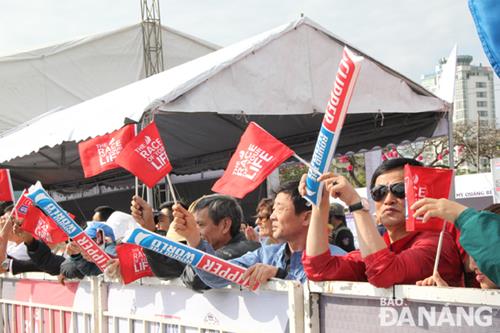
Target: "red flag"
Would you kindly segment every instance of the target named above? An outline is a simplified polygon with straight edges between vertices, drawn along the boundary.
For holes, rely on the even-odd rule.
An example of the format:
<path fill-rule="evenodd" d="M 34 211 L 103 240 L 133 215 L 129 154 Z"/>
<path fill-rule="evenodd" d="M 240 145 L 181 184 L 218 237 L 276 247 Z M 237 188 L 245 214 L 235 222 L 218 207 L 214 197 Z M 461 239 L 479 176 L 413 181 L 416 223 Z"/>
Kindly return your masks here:
<path fill-rule="evenodd" d="M 292 150 L 255 123 L 251 122 L 245 131 L 241 138 L 237 148 L 230 161 L 222 177 L 212 186 L 212 191 L 236 197 L 241 199 L 248 193 L 254 190 L 276 168 L 283 162 L 295 153 Z"/>
<path fill-rule="evenodd" d="M 13 215 L 17 217 L 16 218 L 20 219 L 25 217 L 27 213 L 30 206 L 32 206 L 32 201 L 26 196 L 27 192 L 26 188 L 22 193 L 14 208 L 14 212 Z"/>
<path fill-rule="evenodd" d="M 405 191 L 407 212 L 406 227 L 406 231 L 441 231 L 444 222 L 442 219 L 434 217 L 424 224 L 421 217 L 413 218 L 414 213 L 410 208 L 415 202 L 426 197 L 439 199 L 440 198 L 448 198 L 453 174 L 453 170 L 405 165 L 404 170 Z"/>
<path fill-rule="evenodd" d="M 86 178 L 92 177 L 105 171 L 120 167 L 115 160 L 116 158 L 123 149 L 135 136 L 135 125 L 131 124 L 106 135 L 96 137 L 80 143 L 78 146 L 81 162 L 84 172 Z"/>
<path fill-rule="evenodd" d="M 54 221 L 53 221 L 40 210 L 35 206 L 29 206 L 23 222 L 21 226 L 21 229 L 33 235 L 37 239 L 41 240 L 47 244 L 54 244 L 66 241 L 68 237 L 57 225 Z"/>
<path fill-rule="evenodd" d="M 9 169 L 0 169 L 0 201 L 14 201 L 14 196 Z"/>
<path fill-rule="evenodd" d="M 166 176 L 172 169 L 170 162 L 166 153 L 164 145 L 154 121 L 139 133 L 121 152 L 116 159 L 116 163 L 136 176 L 145 184 L 151 188 L 162 178 Z"/>
<path fill-rule="evenodd" d="M 116 246 L 116 250 L 117 254 L 120 264 L 120 270 L 122 278 L 124 284 L 127 284 L 136 280 L 143 277 L 153 276 L 153 273 L 147 261 L 147 259 L 143 251 L 142 247 L 136 245 L 123 243 Z"/>

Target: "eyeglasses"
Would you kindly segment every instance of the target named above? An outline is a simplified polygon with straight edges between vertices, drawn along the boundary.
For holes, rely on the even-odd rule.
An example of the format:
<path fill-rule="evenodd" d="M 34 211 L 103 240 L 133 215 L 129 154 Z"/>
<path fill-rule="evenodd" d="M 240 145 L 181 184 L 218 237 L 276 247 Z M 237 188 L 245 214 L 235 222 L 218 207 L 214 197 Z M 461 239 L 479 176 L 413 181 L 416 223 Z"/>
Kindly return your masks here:
<path fill-rule="evenodd" d="M 398 183 L 394 183 L 388 186 L 386 185 L 378 185 L 374 187 L 371 191 L 371 195 L 373 200 L 377 202 L 381 201 L 385 198 L 389 191 L 396 197 L 401 199 L 405 198 L 405 189 L 404 182 L 400 182 Z"/>

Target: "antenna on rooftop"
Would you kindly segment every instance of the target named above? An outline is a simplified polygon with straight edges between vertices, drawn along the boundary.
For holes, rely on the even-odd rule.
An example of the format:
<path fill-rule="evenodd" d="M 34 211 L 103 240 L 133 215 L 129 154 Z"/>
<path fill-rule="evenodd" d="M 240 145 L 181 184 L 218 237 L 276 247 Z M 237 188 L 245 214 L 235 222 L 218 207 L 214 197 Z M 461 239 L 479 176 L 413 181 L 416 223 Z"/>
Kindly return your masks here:
<path fill-rule="evenodd" d="M 162 72 L 164 69 L 162 45 L 162 31 L 160 17 L 160 9 L 158 0 L 141 0 L 142 27 L 144 60 L 145 70 L 146 77 Z"/>

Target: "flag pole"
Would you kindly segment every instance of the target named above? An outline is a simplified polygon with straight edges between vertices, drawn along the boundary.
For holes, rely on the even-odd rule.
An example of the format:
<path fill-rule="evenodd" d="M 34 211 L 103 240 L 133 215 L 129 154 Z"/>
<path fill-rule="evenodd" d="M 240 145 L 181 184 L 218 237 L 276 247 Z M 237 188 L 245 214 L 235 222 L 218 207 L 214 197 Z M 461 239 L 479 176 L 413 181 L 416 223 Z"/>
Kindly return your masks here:
<path fill-rule="evenodd" d="M 135 196 L 137 197 L 139 194 L 139 181 L 137 176 L 135 176 Z M 134 124 L 134 136 L 137 136 L 137 124 Z"/>
<path fill-rule="evenodd" d="M 433 272 L 433 276 L 434 276 L 438 273 L 438 269 L 440 257 L 442 246 L 443 238 L 447 221 L 445 220 L 443 224 L 443 227 L 440 233 L 437 249 L 436 255 Z"/>
<path fill-rule="evenodd" d="M 175 205 L 176 203 L 177 205 L 177 200 L 172 183 L 171 179 L 169 174 L 167 174 L 167 180 L 170 191 L 171 194 Z"/>
<path fill-rule="evenodd" d="M 311 170 L 318 176 L 321 176 L 321 173 L 317 169 L 312 167 L 311 164 L 301 157 L 295 153 L 294 152 L 293 157 L 294 157 L 300 162 L 306 166 Z"/>

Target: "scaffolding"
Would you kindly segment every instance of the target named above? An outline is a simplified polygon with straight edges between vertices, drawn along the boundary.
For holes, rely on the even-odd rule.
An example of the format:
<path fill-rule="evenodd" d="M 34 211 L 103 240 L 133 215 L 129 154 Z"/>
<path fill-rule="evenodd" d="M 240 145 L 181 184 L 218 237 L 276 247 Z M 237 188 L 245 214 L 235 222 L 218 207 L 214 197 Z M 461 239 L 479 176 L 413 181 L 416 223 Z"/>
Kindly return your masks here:
<path fill-rule="evenodd" d="M 162 72 L 164 68 L 162 42 L 162 31 L 160 17 L 160 9 L 158 0 L 141 0 L 142 29 L 143 39 L 144 61 L 146 77 Z"/>

